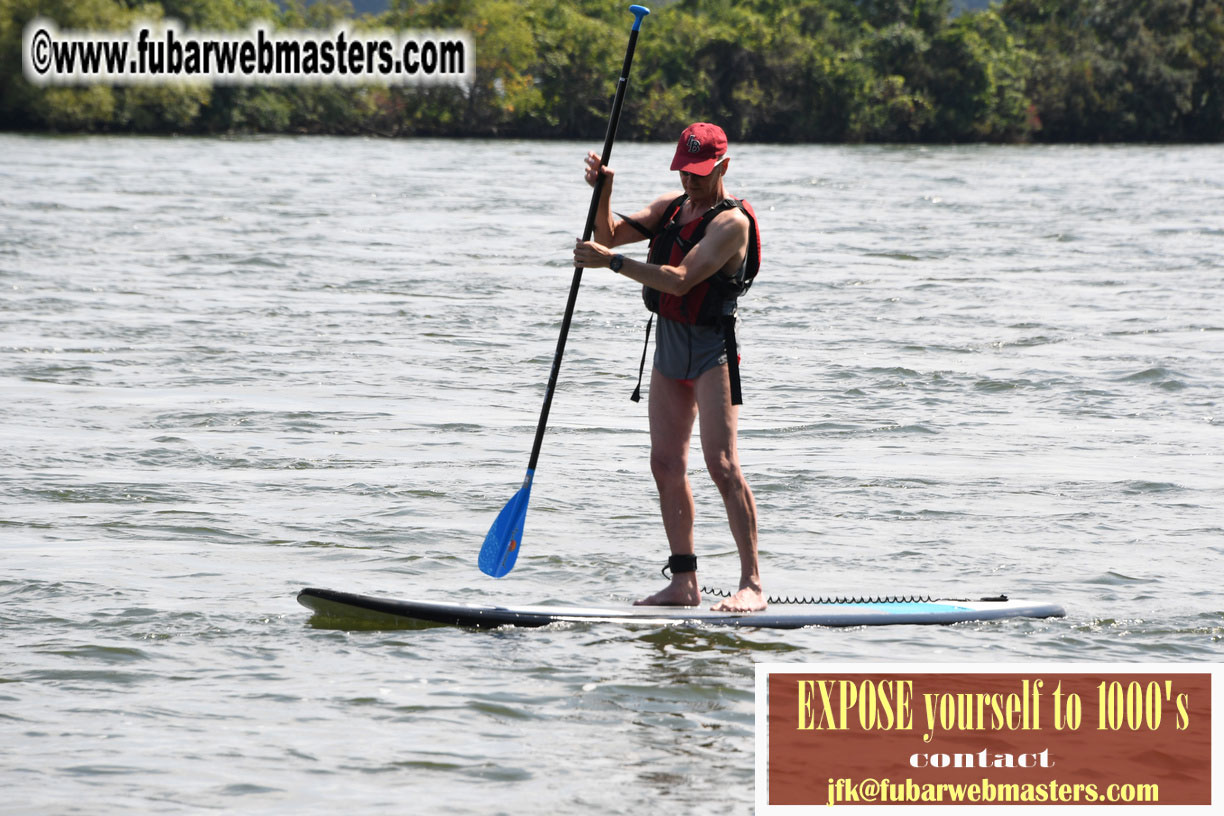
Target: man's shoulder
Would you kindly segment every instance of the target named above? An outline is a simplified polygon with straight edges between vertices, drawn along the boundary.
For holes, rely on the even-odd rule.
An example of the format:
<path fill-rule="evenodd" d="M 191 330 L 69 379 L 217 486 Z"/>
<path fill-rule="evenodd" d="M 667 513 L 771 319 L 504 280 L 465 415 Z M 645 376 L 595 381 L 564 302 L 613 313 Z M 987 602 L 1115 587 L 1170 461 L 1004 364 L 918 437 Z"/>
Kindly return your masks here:
<path fill-rule="evenodd" d="M 648 207 L 652 210 L 663 210 L 685 195 L 684 190 L 675 190 L 663 193 L 656 197 Z"/>
<path fill-rule="evenodd" d="M 750 223 L 748 215 L 737 205 L 726 209 L 716 215 L 710 223 L 710 228 L 724 229 L 735 231 L 741 231 L 746 235 Z"/>

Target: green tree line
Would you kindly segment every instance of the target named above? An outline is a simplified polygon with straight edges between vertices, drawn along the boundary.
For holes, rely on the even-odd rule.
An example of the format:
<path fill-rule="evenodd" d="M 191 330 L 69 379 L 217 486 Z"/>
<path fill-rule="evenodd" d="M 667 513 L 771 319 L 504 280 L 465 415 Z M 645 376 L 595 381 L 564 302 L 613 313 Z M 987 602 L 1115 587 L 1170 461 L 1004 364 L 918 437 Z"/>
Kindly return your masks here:
<path fill-rule="evenodd" d="M 1219 141 L 1224 138 L 1224 0 L 1004 0 L 987 8 L 954 13 L 966 5 L 952 0 L 683 0 L 655 4 L 643 27 L 621 126 L 625 136 L 668 140 L 691 120 L 719 121 L 735 141 L 799 142 Z M 175 19 L 188 31 L 243 29 L 262 19 L 288 30 L 327 30 L 355 16 L 347 0 L 273 2 L 269 0 L 0 0 L 0 129 L 199 133 L 262 132 L 599 139 L 603 131 L 631 20 L 624 2 L 605 0 L 392 0 L 388 12 L 358 17 L 350 26 L 399 30 L 462 29 L 475 44 L 475 81 L 469 86 L 302 85 L 273 87 L 187 84 L 53 87 L 32 86 L 22 75 L 22 29 L 36 15 L 51 19 L 63 30 L 125 31 L 137 20 Z"/>

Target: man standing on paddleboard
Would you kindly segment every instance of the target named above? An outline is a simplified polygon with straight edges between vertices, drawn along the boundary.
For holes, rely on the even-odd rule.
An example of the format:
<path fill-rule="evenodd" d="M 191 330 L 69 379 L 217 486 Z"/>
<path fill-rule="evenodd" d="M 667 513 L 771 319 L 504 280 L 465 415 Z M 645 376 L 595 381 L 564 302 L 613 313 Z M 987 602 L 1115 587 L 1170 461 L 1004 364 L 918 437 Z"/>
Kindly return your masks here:
<path fill-rule="evenodd" d="M 716 124 L 695 123 L 682 132 L 670 169 L 678 172 L 683 190 L 666 193 L 632 216 L 614 216 L 610 206 L 614 170 L 600 166 L 600 157 L 592 151 L 586 161 L 585 181 L 593 186 L 601 170 L 604 174 L 592 241 L 575 243 L 574 264 L 586 268 L 607 267 L 643 285 L 643 300 L 657 317 L 656 346 L 649 389 L 651 468 L 659 493 L 663 523 L 670 547 L 671 584 L 637 605 L 695 606 L 701 603 L 694 546 L 694 501 L 687 474 L 687 460 L 694 421 L 700 416 L 699 430 L 706 466 L 723 499 L 742 567 L 738 592 L 712 608 L 721 611 L 757 611 L 767 606 L 760 579 L 755 501 L 738 462 L 739 362 L 734 332 L 736 297 L 746 290 L 759 269 L 760 240 L 752 207 L 727 195 L 723 180 L 729 165 L 726 135 Z M 650 238 L 648 262 L 640 262 L 616 253 L 612 248 Z"/>

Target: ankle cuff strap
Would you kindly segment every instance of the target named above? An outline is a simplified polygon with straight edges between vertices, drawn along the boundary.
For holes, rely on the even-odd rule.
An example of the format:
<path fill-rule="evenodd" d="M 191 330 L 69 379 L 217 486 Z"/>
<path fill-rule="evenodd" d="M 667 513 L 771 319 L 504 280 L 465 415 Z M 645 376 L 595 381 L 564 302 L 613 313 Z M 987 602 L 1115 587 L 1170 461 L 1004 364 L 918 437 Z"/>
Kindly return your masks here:
<path fill-rule="evenodd" d="M 674 574 L 693 572 L 697 572 L 697 559 L 695 555 L 671 555 L 668 560 L 668 569 Z"/>

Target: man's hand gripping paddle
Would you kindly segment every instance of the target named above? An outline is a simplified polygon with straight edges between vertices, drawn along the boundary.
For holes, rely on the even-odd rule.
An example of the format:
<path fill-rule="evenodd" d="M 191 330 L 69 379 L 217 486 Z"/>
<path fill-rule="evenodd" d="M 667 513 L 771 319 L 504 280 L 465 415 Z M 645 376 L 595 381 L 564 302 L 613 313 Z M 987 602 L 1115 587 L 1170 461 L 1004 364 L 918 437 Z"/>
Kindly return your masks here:
<path fill-rule="evenodd" d="M 523 484 L 498 515 L 486 537 L 479 556 L 479 569 L 492 577 L 503 577 L 513 568 L 519 552 L 532 484 L 567 338 L 581 281 L 583 267 L 575 267 L 566 308 L 531 454 Z M 609 163 L 640 25 L 650 10 L 638 4 L 628 7 L 635 18 L 629 39 L 623 66 L 616 90 L 602 153 L 601 167 Z M 582 240 L 591 240 L 604 178 L 602 171 L 596 179 Z"/>

